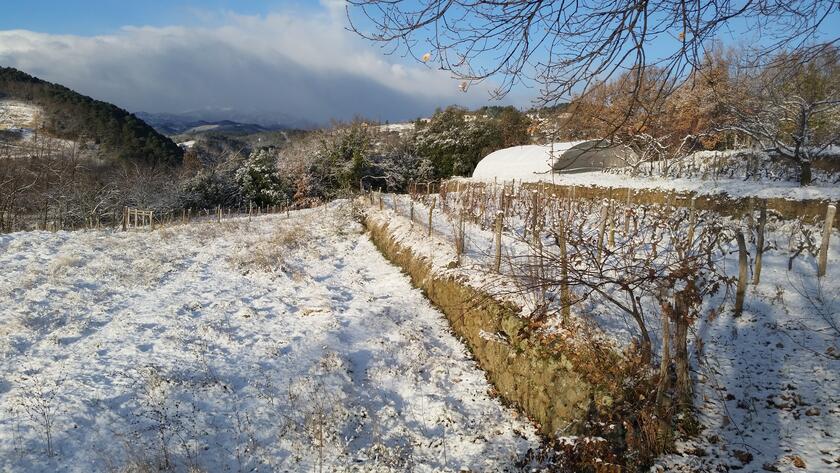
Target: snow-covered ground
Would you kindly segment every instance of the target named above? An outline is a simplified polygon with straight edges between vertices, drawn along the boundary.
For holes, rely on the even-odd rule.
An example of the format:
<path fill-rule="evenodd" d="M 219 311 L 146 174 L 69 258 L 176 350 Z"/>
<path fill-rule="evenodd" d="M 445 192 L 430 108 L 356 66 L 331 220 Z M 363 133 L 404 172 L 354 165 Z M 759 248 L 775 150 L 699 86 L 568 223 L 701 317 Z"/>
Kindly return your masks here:
<path fill-rule="evenodd" d="M 793 181 L 746 181 L 742 179 L 722 178 L 718 179 L 672 178 L 633 176 L 595 171 L 570 174 L 551 173 L 522 175 L 516 173 L 515 182 L 544 182 L 569 186 L 593 186 L 638 189 L 658 189 L 668 191 L 693 192 L 699 195 L 713 195 L 726 194 L 733 197 L 782 198 L 792 200 L 821 199 L 840 200 L 840 185 L 828 183 L 817 183 L 804 187 Z M 510 183 L 511 179 L 495 179 L 491 177 L 474 177 L 468 180 L 488 182 Z"/>
<path fill-rule="evenodd" d="M 41 113 L 41 108 L 35 105 L 16 100 L 2 99 L 0 102 L 0 129 L 4 129 L 37 128 L 37 119 Z"/>
<path fill-rule="evenodd" d="M 699 419 L 704 429 L 698 438 L 678 444 L 681 454 L 663 458 L 664 470 L 695 471 L 714 471 L 721 464 L 746 471 L 825 472 L 840 471 L 840 295 L 840 232 L 834 231 L 832 250 L 829 254 L 830 273 L 822 279 L 815 278 L 815 261 L 812 257 L 798 258 L 788 272 L 787 240 L 792 233 L 790 223 L 772 223 L 767 226 L 769 251 L 765 251 L 760 285 L 748 287 L 744 315 L 736 319 L 729 310 L 717 315 L 708 313 L 696 323 L 694 349 L 703 355 L 694 358 L 696 373 L 695 405 L 699 408 Z M 725 263 L 732 275 L 738 271 L 733 247 L 732 259 Z"/>
<path fill-rule="evenodd" d="M 818 239 L 822 228 L 772 219 L 767 224 L 761 283 L 748 289 L 743 316 L 732 317 L 733 293 L 721 293 L 706 303 L 702 318 L 692 326 L 691 345 L 693 375 L 696 383 L 695 402 L 703 431 L 696 439 L 678 442 L 678 452 L 660 459 L 657 471 L 726 471 L 731 468 L 743 471 L 840 471 L 840 281 L 840 232 L 834 231 L 828 259 L 829 274 L 819 280 L 816 276 L 816 258 L 806 253 L 795 258 L 789 272 L 790 247 L 806 232 L 814 243 Z M 393 196 L 384 196 L 384 212 L 374 211 L 372 219 L 387 223 L 397 241 L 428 259 L 439 273 L 450 273 L 478 288 L 490 291 L 504 289 L 489 272 L 493 255 L 493 233 L 468 222 L 466 232 L 466 252 L 459 267 L 455 269 L 454 228 L 453 218 L 442 213 L 439 202 L 433 215 L 434 236 L 427 237 L 428 206 L 415 202 L 415 224 L 407 218 L 409 206 L 407 197 L 398 198 L 398 216 L 393 213 Z M 617 343 L 627 343 L 636 333 L 634 323 L 605 305 L 589 304 L 584 308 L 573 308 L 573 314 L 596 323 Z M 737 278 L 737 247 L 733 241 L 721 243 L 726 255 L 721 263 L 727 274 Z M 523 252 L 522 243 L 506 233 L 502 241 L 505 260 Z M 528 294 L 502 295 L 523 307 L 524 317 L 530 312 Z M 648 323 L 653 335 L 660 333 L 659 322 L 649 316 L 656 311 L 648 308 Z M 746 227 L 746 223 L 720 218 L 719 222 Z M 512 218 L 505 227 L 521 228 L 522 223 Z M 749 251 L 756 251 L 747 231 Z M 588 225 L 597 225 L 597 214 L 592 221 Z"/>
<path fill-rule="evenodd" d="M 405 122 L 403 123 L 396 123 L 380 125 L 376 126 L 376 129 L 381 132 L 395 132 L 401 134 L 415 131 L 415 123 L 411 122 Z"/>
<path fill-rule="evenodd" d="M 40 107 L 20 101 L 7 99 L 2 99 L 0 102 L 0 131 L 10 132 L 17 136 L 20 140 L 27 141 L 31 141 L 35 135 L 35 131 L 38 127 L 38 118 L 41 113 Z"/>
<path fill-rule="evenodd" d="M 43 156 L 49 153 L 60 156 L 76 148 L 78 144 L 71 140 L 52 137 L 41 130 L 41 118 L 42 111 L 41 107 L 22 101 L 6 99 L 0 99 L 0 131 L 12 134 L 0 140 L 0 157 L 7 158 L 23 158 L 33 155 Z"/>
<path fill-rule="evenodd" d="M 193 466 L 207 471 L 311 471 L 323 463 L 324 471 L 433 471 L 448 470 L 497 471 L 507 469 L 538 442 L 532 425 L 488 394 L 489 386 L 461 343 L 449 333 L 447 322 L 397 268 L 383 260 L 343 204 L 284 216 L 197 223 L 145 232 L 86 231 L 71 233 L 32 232 L 0 235 L 0 471 L 117 471 L 128 465 L 153 470 L 167 465 L 182 472 Z"/>
<path fill-rule="evenodd" d="M 741 178 L 700 179 L 696 178 L 672 178 L 633 176 L 596 171 L 573 174 L 547 174 L 530 181 L 540 181 L 551 182 L 559 185 L 590 186 L 642 189 L 657 189 L 669 191 L 692 192 L 698 195 L 711 195 L 726 194 L 733 197 L 781 198 L 792 200 L 821 199 L 840 200 L 840 185 L 833 183 L 817 183 L 804 187 L 793 181 L 746 181 Z"/>

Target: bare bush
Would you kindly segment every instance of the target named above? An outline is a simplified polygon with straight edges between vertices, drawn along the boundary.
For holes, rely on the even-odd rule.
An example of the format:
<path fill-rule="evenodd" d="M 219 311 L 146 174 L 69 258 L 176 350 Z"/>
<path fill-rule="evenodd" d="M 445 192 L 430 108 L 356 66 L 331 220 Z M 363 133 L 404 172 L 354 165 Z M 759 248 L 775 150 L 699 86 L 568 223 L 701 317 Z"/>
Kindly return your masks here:
<path fill-rule="evenodd" d="M 64 379 L 47 379 L 43 374 L 36 371 L 28 371 L 17 379 L 19 394 L 14 404 L 27 416 L 32 425 L 41 436 L 44 444 L 46 457 L 53 457 L 56 453 L 54 445 L 59 416 L 62 412 L 62 394 Z"/>

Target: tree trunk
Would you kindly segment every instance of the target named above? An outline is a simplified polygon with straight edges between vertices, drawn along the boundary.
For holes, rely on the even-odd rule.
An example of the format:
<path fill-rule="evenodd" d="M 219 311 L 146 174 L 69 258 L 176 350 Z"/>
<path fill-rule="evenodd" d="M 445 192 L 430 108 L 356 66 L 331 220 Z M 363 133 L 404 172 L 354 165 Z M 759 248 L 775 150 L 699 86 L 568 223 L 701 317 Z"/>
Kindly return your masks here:
<path fill-rule="evenodd" d="M 640 309 L 640 300 L 635 298 L 632 290 L 626 289 L 628 297 L 631 301 L 632 315 L 640 330 L 641 340 L 641 347 L 642 363 L 645 365 L 649 365 L 652 357 L 652 345 L 649 333 Z"/>
<path fill-rule="evenodd" d="M 667 292 L 662 290 L 659 297 L 662 310 L 662 316 L 661 320 L 662 328 L 662 340 L 661 359 L 659 371 L 659 377 L 656 396 L 656 404 L 658 412 L 662 415 L 666 412 L 667 408 L 665 404 L 667 397 L 667 391 L 670 385 L 669 367 L 671 359 L 670 354 L 670 327 L 669 321 L 672 310 L 667 300 Z"/>
<path fill-rule="evenodd" d="M 810 185 L 812 180 L 811 167 L 811 162 L 807 160 L 801 160 L 800 163 L 800 186 L 806 186 Z"/>
<path fill-rule="evenodd" d="M 680 411 L 685 411 L 689 410 L 692 404 L 692 385 L 689 370 L 687 343 L 688 324 L 689 320 L 688 315 L 688 308 L 683 295 L 677 292 L 674 302 L 674 320 L 676 324 L 674 335 L 674 356 L 676 376 L 677 400 Z"/>

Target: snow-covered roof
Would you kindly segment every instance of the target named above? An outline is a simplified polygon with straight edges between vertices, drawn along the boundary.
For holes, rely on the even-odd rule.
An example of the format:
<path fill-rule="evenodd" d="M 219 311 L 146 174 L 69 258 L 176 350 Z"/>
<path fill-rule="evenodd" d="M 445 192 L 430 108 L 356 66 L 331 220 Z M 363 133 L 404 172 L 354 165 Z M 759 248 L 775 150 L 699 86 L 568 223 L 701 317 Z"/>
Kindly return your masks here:
<path fill-rule="evenodd" d="M 546 145 L 529 145 L 519 146 L 498 150 L 488 155 L 479 162 L 473 173 L 473 178 L 480 179 L 492 179 L 497 178 L 502 180 L 511 179 L 538 180 L 541 175 L 550 175 L 553 161 L 552 154 L 556 159 L 565 151 L 582 142 L 562 142 Z"/>

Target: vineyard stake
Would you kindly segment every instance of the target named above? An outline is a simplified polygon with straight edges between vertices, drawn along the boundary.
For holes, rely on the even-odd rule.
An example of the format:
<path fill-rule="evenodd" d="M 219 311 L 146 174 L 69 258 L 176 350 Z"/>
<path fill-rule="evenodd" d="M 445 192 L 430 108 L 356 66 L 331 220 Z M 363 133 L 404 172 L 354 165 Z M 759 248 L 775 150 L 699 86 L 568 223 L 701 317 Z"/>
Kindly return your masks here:
<path fill-rule="evenodd" d="M 431 203 L 431 205 L 429 209 L 428 220 L 428 235 L 430 238 L 432 234 L 433 224 L 433 212 L 435 207 L 436 201 L 436 200 L 433 196 Z"/>
<path fill-rule="evenodd" d="M 757 228 L 756 247 L 756 256 L 754 266 L 753 279 L 752 283 L 757 286 L 760 281 L 760 277 L 762 266 L 762 260 L 764 249 L 765 230 L 766 220 L 766 200 L 762 200 L 760 204 L 760 210 Z"/>
<path fill-rule="evenodd" d="M 503 224 L 503 220 L 504 214 L 502 210 L 498 210 L 496 214 L 495 229 L 495 249 L 494 270 L 496 273 L 500 273 L 501 255 L 501 241 Z"/>
<path fill-rule="evenodd" d="M 827 259 L 830 242 L 830 238 L 834 219 L 836 212 L 836 207 L 834 204 L 830 204 L 827 209 L 826 217 L 819 255 L 818 268 L 818 277 L 822 277 L 826 274 L 827 268 Z"/>
<path fill-rule="evenodd" d="M 739 252 L 739 276 L 737 284 L 736 297 L 734 312 L 734 317 L 740 317 L 742 314 L 748 274 L 747 250 L 744 236 L 742 231 L 739 228 L 736 232 L 736 236 Z"/>

